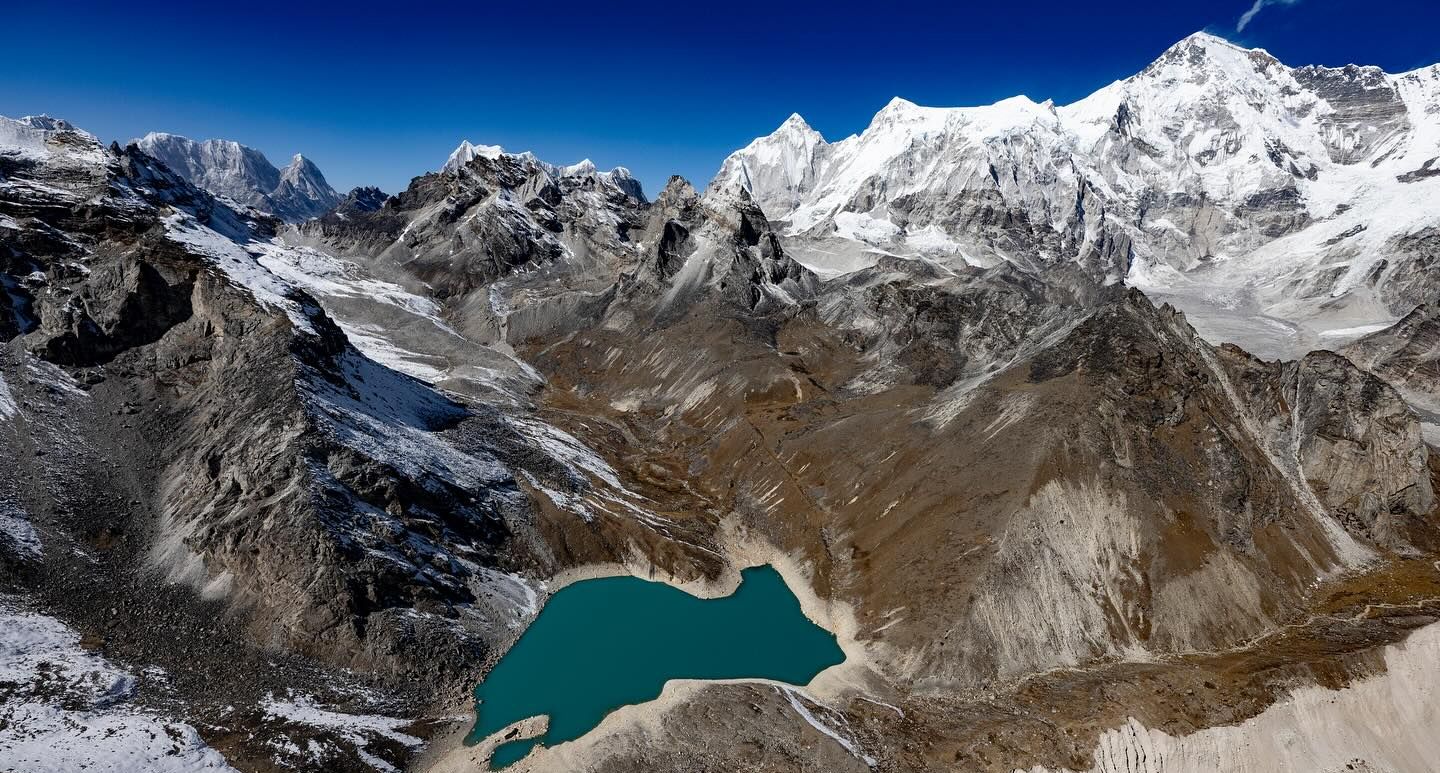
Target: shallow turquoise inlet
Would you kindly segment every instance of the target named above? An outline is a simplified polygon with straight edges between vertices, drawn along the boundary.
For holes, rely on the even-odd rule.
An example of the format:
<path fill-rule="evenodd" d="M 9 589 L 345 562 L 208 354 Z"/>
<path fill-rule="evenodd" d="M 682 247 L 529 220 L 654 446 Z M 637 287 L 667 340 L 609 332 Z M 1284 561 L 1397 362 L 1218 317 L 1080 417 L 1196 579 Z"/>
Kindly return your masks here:
<path fill-rule="evenodd" d="M 490 765 L 498 769 L 523 758 L 537 742 L 553 745 L 582 736 L 616 708 L 657 698 L 669 678 L 706 679 L 764 678 L 803 686 L 822 670 L 845 660 L 834 636 L 806 619 L 795 596 L 772 567 L 744 569 L 740 587 L 729 597 L 705 600 L 661 583 L 626 577 L 587 580 L 565 587 L 550 599 L 536 620 L 475 691 L 478 720 L 467 741 L 474 743 L 518 720 L 537 715 L 549 715 L 549 729 L 541 738 L 505 743 L 496 749 Z"/>

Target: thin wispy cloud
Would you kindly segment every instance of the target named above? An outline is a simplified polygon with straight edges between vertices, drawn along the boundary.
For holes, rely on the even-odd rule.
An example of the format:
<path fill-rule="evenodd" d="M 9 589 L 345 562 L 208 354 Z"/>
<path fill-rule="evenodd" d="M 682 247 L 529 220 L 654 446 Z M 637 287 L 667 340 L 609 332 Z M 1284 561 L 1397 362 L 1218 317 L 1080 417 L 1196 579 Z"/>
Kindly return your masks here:
<path fill-rule="evenodd" d="M 1264 7 L 1269 6 L 1281 5 L 1288 6 L 1297 4 L 1301 0 L 1255 0 L 1252 6 L 1239 18 L 1236 29 L 1239 32 L 1244 31 L 1254 18 Z"/>

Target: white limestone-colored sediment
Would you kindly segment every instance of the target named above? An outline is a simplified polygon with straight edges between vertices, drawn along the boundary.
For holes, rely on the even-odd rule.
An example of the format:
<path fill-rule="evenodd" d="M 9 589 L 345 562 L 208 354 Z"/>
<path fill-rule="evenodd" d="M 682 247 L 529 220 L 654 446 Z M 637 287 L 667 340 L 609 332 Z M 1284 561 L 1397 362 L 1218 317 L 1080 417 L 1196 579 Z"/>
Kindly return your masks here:
<path fill-rule="evenodd" d="M 1353 771 L 1360 773 L 1418 773 L 1435 770 L 1440 757 L 1440 637 L 1440 624 L 1433 624 L 1384 649 L 1385 671 L 1339 690 L 1305 685 L 1258 715 L 1238 725 L 1209 728 L 1180 737 L 1146 727 L 1134 719 L 1102 735 L 1094 753 L 1094 765 L 1084 773 L 1219 773 Z M 1062 773 L 1037 766 L 1027 773 Z"/>

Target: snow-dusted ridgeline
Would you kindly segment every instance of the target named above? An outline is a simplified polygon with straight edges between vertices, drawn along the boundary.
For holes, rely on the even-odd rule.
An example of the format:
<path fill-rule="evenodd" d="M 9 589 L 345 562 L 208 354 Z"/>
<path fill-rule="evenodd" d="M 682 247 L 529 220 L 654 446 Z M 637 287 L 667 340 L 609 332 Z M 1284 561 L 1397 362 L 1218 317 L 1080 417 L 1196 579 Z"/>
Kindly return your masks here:
<path fill-rule="evenodd" d="M 553 178 L 593 177 L 607 184 L 612 185 L 639 200 L 645 200 L 641 186 L 626 167 L 618 166 L 608 171 L 602 171 L 588 158 L 571 165 L 556 165 L 542 161 L 531 152 L 510 153 L 497 145 L 472 144 L 469 140 L 463 140 L 451 154 L 441 168 L 441 172 L 456 172 L 477 158 L 497 159 L 503 156 L 510 156 L 528 163 L 537 164 Z"/>

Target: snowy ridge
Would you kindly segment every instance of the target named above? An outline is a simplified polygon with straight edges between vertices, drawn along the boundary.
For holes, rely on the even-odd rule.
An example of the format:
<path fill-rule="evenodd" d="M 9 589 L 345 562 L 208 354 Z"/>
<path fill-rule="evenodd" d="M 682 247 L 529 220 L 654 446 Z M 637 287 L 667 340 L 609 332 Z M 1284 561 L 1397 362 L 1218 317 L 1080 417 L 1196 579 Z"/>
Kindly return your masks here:
<path fill-rule="evenodd" d="M 95 136 L 78 128 L 64 120 L 42 115 L 11 119 L 0 116 L 0 156 L 34 160 L 48 160 L 58 156 L 68 158 L 79 164 L 99 162 L 104 158 L 104 150 Z"/>
<path fill-rule="evenodd" d="M 588 158 L 571 165 L 554 165 L 541 160 L 531 152 L 508 153 L 499 145 L 476 145 L 464 139 L 449 156 L 440 169 L 440 173 L 456 173 L 479 157 L 492 160 L 507 157 L 525 165 L 533 165 L 541 169 L 552 179 L 577 178 L 590 177 L 611 186 L 640 201 L 645 201 L 641 185 L 626 167 L 618 166 L 608 171 L 602 171 Z"/>
<path fill-rule="evenodd" d="M 831 275 L 865 268 L 885 254 L 924 258 L 948 266 L 992 266 L 1007 261 L 1036 272 L 1073 262 L 1105 282 L 1125 282 L 1181 306 L 1206 335 L 1253 344 L 1264 356 L 1294 355 L 1339 330 L 1391 322 L 1429 293 L 1427 281 L 1413 266 L 1413 237 L 1440 224 L 1440 66 L 1391 75 L 1372 67 L 1287 67 L 1269 54 L 1201 33 L 1178 42 L 1142 71 L 1063 108 L 1019 96 L 982 107 L 928 108 L 897 98 L 879 111 L 864 132 L 830 144 L 796 115 L 726 159 L 710 188 L 744 188 L 773 220 L 786 224 L 787 248 L 815 271 Z M 1263 339 L 1251 336 L 1237 319 L 1270 318 L 1279 327 Z"/>
<path fill-rule="evenodd" d="M 290 221 L 299 221 L 325 214 L 341 201 L 341 196 L 329 186 L 319 168 L 300 154 L 296 154 L 284 169 L 278 169 L 259 151 L 234 141 L 214 139 L 199 142 L 179 135 L 153 132 L 132 142 L 144 152 L 157 159 L 189 181 L 217 196 L 271 213 Z"/>

